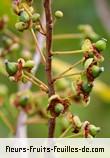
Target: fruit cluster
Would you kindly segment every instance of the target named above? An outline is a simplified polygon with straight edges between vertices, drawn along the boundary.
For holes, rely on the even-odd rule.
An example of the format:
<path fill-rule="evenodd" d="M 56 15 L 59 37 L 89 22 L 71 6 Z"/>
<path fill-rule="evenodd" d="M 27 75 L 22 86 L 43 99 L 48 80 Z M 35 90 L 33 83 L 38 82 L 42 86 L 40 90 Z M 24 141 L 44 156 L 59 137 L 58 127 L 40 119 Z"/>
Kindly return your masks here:
<path fill-rule="evenodd" d="M 81 79 L 76 82 L 78 83 L 76 83 L 74 91 L 76 96 L 85 103 L 88 104 L 90 99 L 90 93 L 94 85 L 94 81 L 101 73 L 102 71 L 103 73 L 104 69 L 103 67 L 100 67 L 100 62 L 101 64 L 104 59 L 101 53 L 102 52 L 105 50 L 106 46 L 106 40 L 104 39 L 100 40 L 95 43 L 90 43 L 92 42 L 88 39 L 86 39 L 83 44 L 82 48 L 84 51 L 84 58 L 83 56 L 84 60 L 83 63 L 84 71 L 81 76 Z"/>
<path fill-rule="evenodd" d="M 27 29 L 32 27 L 37 30 L 40 30 L 41 28 L 40 23 L 39 19 L 40 21 L 40 14 L 35 12 L 34 13 L 34 8 L 32 7 L 32 3 L 33 1 L 32 0 L 30 1 L 26 0 L 25 2 L 20 1 L 22 2 L 15 4 L 13 4 L 13 8 L 14 12 L 18 15 L 19 19 L 19 22 L 16 23 L 15 26 L 18 31 L 23 31 Z"/>
<path fill-rule="evenodd" d="M 33 60 L 29 60 L 25 62 L 24 59 L 20 58 L 17 63 L 15 62 L 10 62 L 7 60 L 5 60 L 5 64 L 6 70 L 9 76 L 10 80 L 17 81 L 24 81 L 24 76 L 23 78 L 24 71 L 26 71 L 30 72 L 34 66 L 34 61 Z"/>
<path fill-rule="evenodd" d="M 72 126 L 71 127 L 73 128 L 71 128 L 74 135 L 73 135 L 74 137 L 76 133 L 76 136 L 78 133 L 79 137 L 81 137 L 90 138 L 95 137 L 100 130 L 100 127 L 96 127 L 96 126 L 87 121 L 82 122 L 78 116 L 77 115 L 73 115 L 70 113 L 69 112 L 66 116 L 67 121 L 69 121 Z"/>

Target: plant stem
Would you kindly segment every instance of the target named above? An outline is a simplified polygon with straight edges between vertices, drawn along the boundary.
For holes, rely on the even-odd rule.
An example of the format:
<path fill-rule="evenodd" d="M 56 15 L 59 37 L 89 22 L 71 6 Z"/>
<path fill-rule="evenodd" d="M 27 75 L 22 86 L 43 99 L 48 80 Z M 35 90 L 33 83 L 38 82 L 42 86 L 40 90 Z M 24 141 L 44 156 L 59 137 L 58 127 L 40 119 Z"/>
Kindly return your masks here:
<path fill-rule="evenodd" d="M 38 44 L 38 42 L 37 38 L 33 29 L 31 27 L 31 32 L 34 38 L 36 45 L 37 48 L 41 55 L 43 63 L 45 64 L 46 62 L 44 55 L 40 48 Z"/>
<path fill-rule="evenodd" d="M 62 34 L 54 35 L 53 38 L 54 40 L 67 39 L 79 39 L 83 37 L 83 35 L 81 34 L 76 33 L 72 34 Z"/>
<path fill-rule="evenodd" d="M 82 63 L 83 61 L 83 59 L 82 59 L 77 62 L 73 64 L 67 69 L 56 77 L 54 80 L 56 80 L 56 78 L 60 78 L 61 77 L 65 75 L 63 74 L 65 74 L 75 67 L 76 66 Z"/>
<path fill-rule="evenodd" d="M 30 78 L 31 78 L 39 84 L 42 84 L 48 91 L 48 89 L 47 85 L 40 80 L 32 74 L 28 72 L 25 71 L 24 73 Z"/>
<path fill-rule="evenodd" d="M 46 87 L 40 83 L 38 83 L 31 78 L 27 76 L 25 74 L 23 75 L 25 79 L 31 82 L 38 87 L 47 93 L 48 91 Z"/>
<path fill-rule="evenodd" d="M 56 51 L 51 54 L 55 55 L 68 55 L 75 54 L 79 54 L 84 52 L 84 50 L 76 50 L 74 51 L 66 51 L 58 52 Z"/>
<path fill-rule="evenodd" d="M 53 26 L 52 26 L 53 24 L 52 13 L 51 0 L 44 0 L 44 6 L 46 18 L 46 72 L 48 84 L 49 91 L 48 96 L 50 97 L 55 94 L 54 83 L 53 84 L 52 71 L 52 38 Z M 56 118 L 54 117 L 55 118 L 50 118 L 49 123 L 49 129 L 48 136 L 49 138 L 53 138 L 54 137 L 55 127 L 56 122 Z"/>
<path fill-rule="evenodd" d="M 11 123 L 10 123 L 8 119 L 1 110 L 0 112 L 0 116 L 3 121 L 13 134 L 15 133 L 15 130 Z"/>
<path fill-rule="evenodd" d="M 27 76 L 24 74 L 23 77 L 27 80 L 31 82 L 35 85 L 39 87 L 40 87 L 40 84 L 36 82 L 31 78 Z"/>
<path fill-rule="evenodd" d="M 55 83 L 56 80 L 64 78 L 73 76 L 77 75 L 80 75 L 84 72 L 82 71 L 80 72 L 78 72 L 74 73 L 61 76 L 57 77 L 53 79 Z"/>
<path fill-rule="evenodd" d="M 71 130 L 73 126 L 71 124 L 60 136 L 59 138 L 61 138 L 65 137 L 66 134 Z"/>
<path fill-rule="evenodd" d="M 29 15 L 31 18 L 32 16 L 32 14 L 24 3 L 22 5 L 25 10 Z"/>

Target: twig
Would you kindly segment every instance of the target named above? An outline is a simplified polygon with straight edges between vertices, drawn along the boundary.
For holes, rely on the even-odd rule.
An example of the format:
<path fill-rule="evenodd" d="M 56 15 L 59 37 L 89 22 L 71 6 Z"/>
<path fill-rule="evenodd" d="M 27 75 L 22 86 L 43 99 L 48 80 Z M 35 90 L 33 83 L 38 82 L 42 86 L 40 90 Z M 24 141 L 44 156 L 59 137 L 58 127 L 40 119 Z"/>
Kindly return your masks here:
<path fill-rule="evenodd" d="M 61 77 L 65 75 L 63 74 L 65 74 L 78 65 L 83 62 L 83 58 L 82 60 L 80 60 L 77 62 L 73 64 L 67 69 L 60 74 L 55 78 L 53 79 L 56 80 L 57 78 L 61 78 Z"/>
<path fill-rule="evenodd" d="M 68 39 L 79 39 L 83 37 L 83 35 L 78 33 L 73 33 L 75 34 L 62 34 L 54 35 L 53 38 L 55 40 Z"/>
<path fill-rule="evenodd" d="M 79 54 L 84 52 L 84 50 L 77 50 L 73 51 L 63 51 L 61 52 L 59 51 L 60 52 L 56 51 L 51 54 L 53 55 L 66 55 Z"/>
<path fill-rule="evenodd" d="M 73 76 L 80 75 L 84 72 L 82 71 L 74 73 L 61 76 L 57 77 L 54 79 L 52 80 L 56 81 L 56 80 L 64 78 Z"/>
<path fill-rule="evenodd" d="M 59 138 L 61 138 L 65 137 L 66 134 L 71 130 L 73 126 L 71 124 L 60 136 Z"/>
<path fill-rule="evenodd" d="M 34 38 L 36 45 L 36 46 L 40 53 L 44 64 L 45 64 L 46 60 L 45 62 L 45 58 L 44 55 L 39 46 L 38 41 L 33 29 L 31 29 L 31 32 Z"/>

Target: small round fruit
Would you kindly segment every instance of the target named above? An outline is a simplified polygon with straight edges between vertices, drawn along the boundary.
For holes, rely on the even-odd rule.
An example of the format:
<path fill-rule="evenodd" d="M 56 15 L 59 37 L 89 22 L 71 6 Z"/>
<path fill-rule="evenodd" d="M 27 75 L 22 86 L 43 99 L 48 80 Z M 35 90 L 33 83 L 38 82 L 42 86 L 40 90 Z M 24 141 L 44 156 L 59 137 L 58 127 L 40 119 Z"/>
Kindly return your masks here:
<path fill-rule="evenodd" d="M 63 12 L 59 10 L 55 12 L 55 17 L 59 19 L 63 17 Z"/>
<path fill-rule="evenodd" d="M 63 105 L 59 103 L 59 105 L 58 103 L 55 107 L 55 112 L 58 114 L 60 114 L 62 111 L 63 113 L 64 107 Z"/>
<path fill-rule="evenodd" d="M 21 98 L 20 96 L 19 104 L 23 107 L 24 107 L 28 104 L 29 98 L 28 96 L 22 96 Z"/>
<path fill-rule="evenodd" d="M 79 117 L 77 116 L 75 116 L 73 117 L 74 123 L 76 126 L 76 127 L 81 128 L 82 124 L 82 123 Z"/>
<path fill-rule="evenodd" d="M 35 28 L 36 31 L 40 31 L 41 27 L 40 25 L 36 25 Z"/>
<path fill-rule="evenodd" d="M 37 22 L 40 18 L 40 14 L 38 13 L 34 13 L 32 16 L 32 20 L 33 22 Z"/>
<path fill-rule="evenodd" d="M 89 36 L 92 41 L 95 42 L 99 39 L 99 35 L 93 32 L 93 34 L 92 32 Z"/>
<path fill-rule="evenodd" d="M 6 60 L 5 63 L 7 73 L 11 76 L 15 75 L 18 69 L 17 63 L 13 62 L 10 62 Z"/>
<path fill-rule="evenodd" d="M 25 62 L 24 67 L 24 68 L 28 68 L 32 69 L 33 68 L 35 64 L 33 60 L 29 60 Z"/>
<path fill-rule="evenodd" d="M 29 9 L 32 14 L 34 13 L 34 8 L 31 6 L 30 5 Z"/>
<path fill-rule="evenodd" d="M 100 51 L 104 51 L 106 48 L 106 42 L 103 38 L 102 40 L 100 40 L 95 43 L 95 47 Z"/>
<path fill-rule="evenodd" d="M 95 65 L 92 67 L 92 74 L 94 78 L 95 76 L 95 78 L 99 76 L 101 72 L 105 71 L 104 70 L 104 67 L 100 67 Z"/>
<path fill-rule="evenodd" d="M 82 85 L 82 88 L 84 92 L 89 94 L 91 91 L 93 86 L 89 83 L 88 82 L 84 82 Z"/>
<path fill-rule="evenodd" d="M 92 64 L 93 60 L 93 58 L 91 58 L 87 59 L 84 63 L 84 68 L 85 70 L 89 68 L 88 67 Z"/>
<path fill-rule="evenodd" d="M 92 136 L 96 136 L 97 133 L 100 132 L 100 127 L 97 127 L 93 125 L 90 125 L 89 128 L 90 133 Z"/>
<path fill-rule="evenodd" d="M 19 31 L 25 31 L 23 30 L 27 29 L 27 24 L 23 22 L 18 22 L 15 24 L 15 28 Z"/>
<path fill-rule="evenodd" d="M 27 22 L 31 19 L 30 18 L 27 12 L 25 11 L 21 11 L 20 13 L 19 20 L 23 22 Z"/>

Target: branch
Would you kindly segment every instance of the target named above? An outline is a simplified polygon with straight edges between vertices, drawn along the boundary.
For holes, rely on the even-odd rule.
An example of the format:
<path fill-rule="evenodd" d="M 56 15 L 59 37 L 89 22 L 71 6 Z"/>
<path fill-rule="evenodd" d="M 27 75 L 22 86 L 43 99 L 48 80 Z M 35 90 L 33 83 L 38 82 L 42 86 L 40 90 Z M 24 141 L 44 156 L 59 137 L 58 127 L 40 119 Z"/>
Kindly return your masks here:
<path fill-rule="evenodd" d="M 46 73 L 48 84 L 49 92 L 48 96 L 49 94 L 49 98 L 50 97 L 55 94 L 54 85 L 52 77 L 52 36 L 53 26 L 52 11 L 51 4 L 51 0 L 44 0 L 44 5 L 46 17 Z M 55 125 L 56 118 L 50 118 L 49 123 L 49 130 L 48 137 L 50 138 L 54 137 Z"/>

